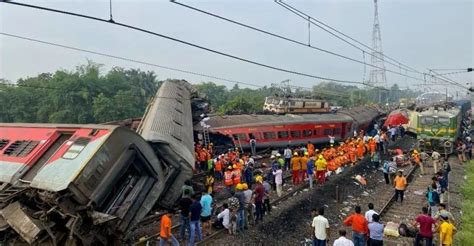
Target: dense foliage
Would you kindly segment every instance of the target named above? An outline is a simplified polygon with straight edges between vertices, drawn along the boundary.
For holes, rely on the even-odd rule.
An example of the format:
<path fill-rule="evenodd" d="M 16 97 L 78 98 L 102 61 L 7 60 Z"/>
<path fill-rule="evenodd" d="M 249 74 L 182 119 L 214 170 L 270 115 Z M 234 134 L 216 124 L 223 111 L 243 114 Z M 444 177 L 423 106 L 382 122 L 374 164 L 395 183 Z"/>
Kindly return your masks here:
<path fill-rule="evenodd" d="M 34 77 L 20 79 L 14 84 L 0 79 L 0 122 L 32 122 L 65 123 L 101 123 L 135 117 L 141 117 L 148 102 L 156 91 L 160 83 L 153 72 L 146 72 L 134 69 L 113 68 L 105 74 L 100 72 L 102 66 L 90 62 L 71 71 L 60 70 L 53 73 L 44 73 Z M 241 88 L 236 84 L 230 89 L 223 85 L 218 85 L 213 82 L 202 82 L 195 85 L 200 95 L 208 99 L 214 111 L 220 114 L 258 113 L 262 111 L 266 96 L 287 95 L 324 99 L 335 105 L 347 107 L 378 102 L 380 96 L 381 102 L 398 102 L 400 97 L 414 97 L 416 93 L 409 90 L 401 90 L 395 85 L 388 91 L 382 91 L 372 88 L 362 88 L 334 83 L 319 83 L 310 90 L 297 88 L 279 87 Z"/>
<path fill-rule="evenodd" d="M 100 72 L 100 65 L 89 62 L 85 65 L 77 67 L 75 71 L 57 71 L 53 74 L 44 73 L 37 76 L 18 80 L 16 84 L 0 83 L 0 122 L 33 122 L 66 123 L 97 123 L 142 116 L 149 99 L 156 92 L 157 86 L 156 75 L 152 72 L 145 72 L 133 69 L 127 70 L 120 68 L 114 68 L 102 76 Z"/>
<path fill-rule="evenodd" d="M 452 245 L 471 245 L 474 241 L 474 187 L 474 161 L 469 161 L 468 165 L 466 165 L 466 171 L 465 182 L 462 187 L 461 191 L 464 199 L 462 205 L 462 219 L 460 228 L 458 228 L 459 233 L 456 234 L 455 239 L 455 243 Z"/>

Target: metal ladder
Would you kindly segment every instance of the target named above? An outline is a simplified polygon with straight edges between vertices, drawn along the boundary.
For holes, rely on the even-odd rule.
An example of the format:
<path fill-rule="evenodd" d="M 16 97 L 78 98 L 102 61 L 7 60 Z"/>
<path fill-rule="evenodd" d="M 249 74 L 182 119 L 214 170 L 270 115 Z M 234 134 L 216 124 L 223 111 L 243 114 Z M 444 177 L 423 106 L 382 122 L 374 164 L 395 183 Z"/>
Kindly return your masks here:
<path fill-rule="evenodd" d="M 208 127 L 203 127 L 203 143 L 205 147 L 209 147 L 208 146 L 210 142 L 209 129 Z"/>

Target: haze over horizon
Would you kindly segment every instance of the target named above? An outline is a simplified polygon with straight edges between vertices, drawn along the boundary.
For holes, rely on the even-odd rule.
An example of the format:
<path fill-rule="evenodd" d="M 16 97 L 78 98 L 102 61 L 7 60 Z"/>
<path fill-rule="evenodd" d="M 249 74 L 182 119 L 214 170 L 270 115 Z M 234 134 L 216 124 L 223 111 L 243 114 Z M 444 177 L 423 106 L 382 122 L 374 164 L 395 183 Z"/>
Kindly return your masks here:
<path fill-rule="evenodd" d="M 90 20 L 6 4 L 0 4 L 1 32 L 57 43 L 161 65 L 259 85 L 267 85 L 289 79 L 296 85 L 310 87 L 321 80 L 275 71 L 234 60 L 140 32 Z M 166 1 L 143 1 L 138 4 L 130 1 L 112 1 L 114 20 L 143 28 L 259 62 L 301 72 L 338 79 L 361 81 L 369 77 L 370 67 L 359 64 L 280 40 L 188 9 Z M 455 1 L 380 1 L 378 5 L 384 54 L 420 71 L 428 72 L 427 68 L 466 68 L 473 65 L 474 49 L 474 1 L 461 0 Z M 53 72 L 59 69 L 73 70 L 77 65 L 85 64 L 88 59 L 104 65 L 107 70 L 115 66 L 155 71 L 159 79 L 174 78 L 186 79 L 192 82 L 211 81 L 233 87 L 232 83 L 202 77 L 75 51 L 0 35 L 0 77 L 11 81 L 45 72 Z M 187 4 L 266 30 L 304 42 L 308 40 L 307 22 L 301 19 L 272 1 L 225 1 L 181 1 Z M 317 1 L 313 2 L 291 1 L 286 2 L 369 46 L 372 46 L 373 1 Z M 20 1 L 27 3 L 105 18 L 109 17 L 109 2 L 85 0 L 69 2 L 51 1 Z M 346 44 L 312 25 L 311 30 L 311 45 L 332 51 L 360 60 L 364 60 L 362 52 Z M 422 82 L 387 73 L 388 86 L 398 83 L 401 87 L 420 88 L 412 86 Z M 473 73 L 449 76 L 450 78 L 465 84 L 473 82 Z M 387 69 L 401 71 L 396 67 L 385 64 Z M 365 61 L 370 64 L 370 56 L 365 53 Z M 421 79 L 420 75 L 410 74 Z"/>

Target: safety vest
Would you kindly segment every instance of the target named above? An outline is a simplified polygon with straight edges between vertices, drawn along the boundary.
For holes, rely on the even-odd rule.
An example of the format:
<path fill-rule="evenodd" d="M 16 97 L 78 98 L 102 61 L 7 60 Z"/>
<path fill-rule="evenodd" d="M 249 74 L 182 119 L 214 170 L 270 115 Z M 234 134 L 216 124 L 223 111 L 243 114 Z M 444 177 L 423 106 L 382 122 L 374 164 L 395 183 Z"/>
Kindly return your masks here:
<path fill-rule="evenodd" d="M 241 174 L 240 170 L 238 170 L 234 169 L 233 172 L 233 185 L 236 185 L 240 183 L 241 179 Z"/>
<path fill-rule="evenodd" d="M 224 173 L 224 184 L 227 186 L 232 186 L 233 184 L 232 175 L 233 177 L 233 172 L 229 170 Z"/>

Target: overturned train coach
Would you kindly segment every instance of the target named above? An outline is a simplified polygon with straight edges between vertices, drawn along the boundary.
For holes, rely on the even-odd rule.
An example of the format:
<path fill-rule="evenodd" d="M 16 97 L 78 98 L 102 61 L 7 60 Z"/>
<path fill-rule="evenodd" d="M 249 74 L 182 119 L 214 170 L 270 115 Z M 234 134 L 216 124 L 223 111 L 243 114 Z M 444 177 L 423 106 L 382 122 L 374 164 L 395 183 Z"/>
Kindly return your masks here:
<path fill-rule="evenodd" d="M 336 140 L 341 140 L 353 136 L 353 132 L 363 130 L 367 131 L 372 129 L 374 122 L 383 114 L 377 107 L 356 107 L 351 109 L 341 110 L 335 113 L 315 114 L 304 114 L 298 115 L 294 114 L 276 115 L 242 115 L 220 116 L 212 116 L 205 122 L 209 127 L 210 137 L 216 139 L 231 138 L 232 144 L 237 147 L 250 148 L 250 139 L 255 139 L 257 144 L 257 148 L 268 148 L 285 147 L 288 145 L 302 145 L 308 142 L 317 143 L 328 143 L 328 135 L 334 136 Z M 199 124 L 195 129 L 201 130 L 203 126 Z"/>
<path fill-rule="evenodd" d="M 0 124 L 0 242 L 10 244 L 59 245 L 120 245 L 127 242 L 135 226 L 155 207 L 173 207 L 180 195 L 180 190 L 185 180 L 191 179 L 194 161 L 193 150 L 192 121 L 190 97 L 193 91 L 186 81 L 165 81 L 155 95 L 139 127 L 142 136 L 127 128 L 114 125 L 11 124 Z"/>
<path fill-rule="evenodd" d="M 165 188 L 162 165 L 149 145 L 140 136 L 128 129 L 116 126 L 92 125 L 13 124 L 0 124 L 1 139 L 0 152 L 0 238 L 8 242 L 16 241 L 21 242 L 18 235 L 28 244 L 60 244 L 73 243 L 105 245 L 110 243 L 110 238 L 117 238 L 147 214 Z"/>

